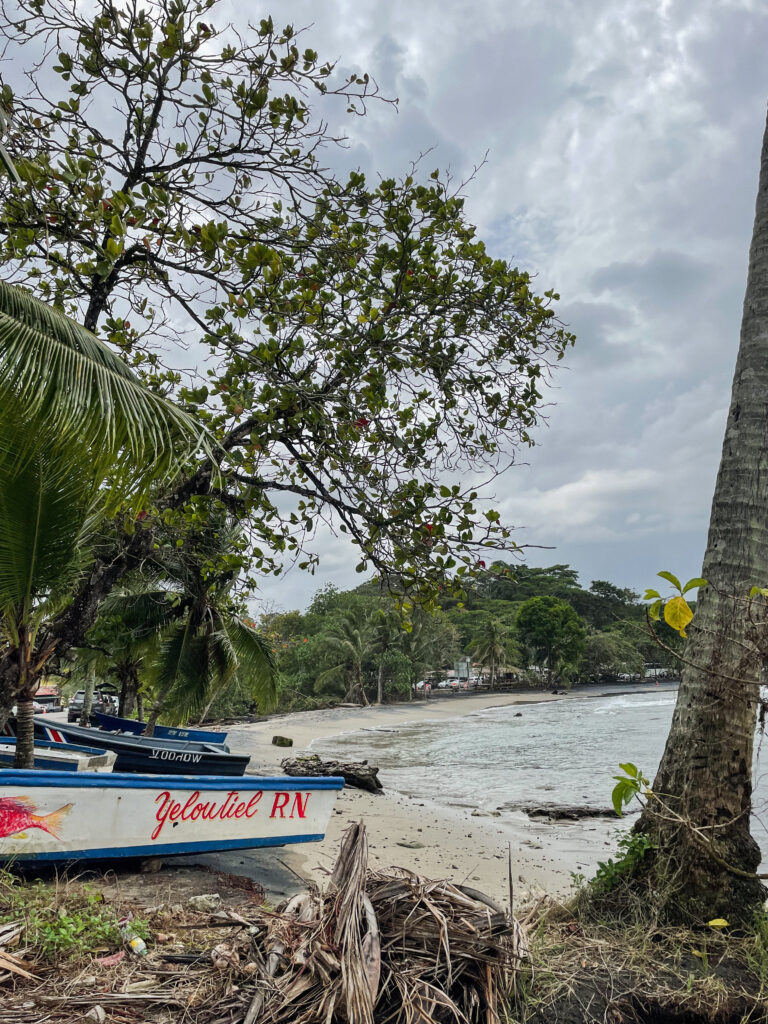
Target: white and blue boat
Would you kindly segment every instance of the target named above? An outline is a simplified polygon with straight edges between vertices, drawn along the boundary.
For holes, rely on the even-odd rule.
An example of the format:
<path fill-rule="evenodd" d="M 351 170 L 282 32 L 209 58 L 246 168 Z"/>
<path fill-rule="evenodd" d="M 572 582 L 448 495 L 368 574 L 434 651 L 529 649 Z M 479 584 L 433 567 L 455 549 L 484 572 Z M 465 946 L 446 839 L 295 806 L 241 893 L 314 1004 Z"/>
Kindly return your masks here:
<path fill-rule="evenodd" d="M 82 772 L 0 770 L 0 862 L 42 863 L 175 855 L 322 841 L 337 794 L 344 784 L 343 778 L 280 778 L 249 776 L 236 779 L 200 776 L 191 777 Z"/>
<path fill-rule="evenodd" d="M 34 768 L 61 771 L 91 771 L 95 770 L 110 771 L 115 762 L 117 756 L 112 752 L 91 747 L 69 744 L 65 745 L 53 742 L 47 743 L 36 741 L 34 751 Z M 16 751 L 16 737 L 2 736 L 0 740 L 0 768 L 13 768 Z"/>
<path fill-rule="evenodd" d="M 225 744 L 227 739 L 227 733 L 180 727 L 163 726 L 158 724 L 154 729 L 154 736 L 158 738 L 191 741 L 213 744 Z M 100 712 L 94 712 L 101 730 L 142 735 L 148 723 L 141 721 L 128 719 Z"/>

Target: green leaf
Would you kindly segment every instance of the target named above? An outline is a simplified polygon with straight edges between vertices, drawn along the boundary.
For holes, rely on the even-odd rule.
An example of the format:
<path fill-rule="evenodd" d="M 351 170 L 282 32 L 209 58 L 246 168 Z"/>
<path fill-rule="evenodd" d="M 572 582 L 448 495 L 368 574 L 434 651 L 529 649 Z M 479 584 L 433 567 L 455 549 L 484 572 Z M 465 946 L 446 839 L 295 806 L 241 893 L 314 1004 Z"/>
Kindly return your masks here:
<path fill-rule="evenodd" d="M 682 587 L 680 582 L 676 576 L 670 572 L 666 571 L 661 571 L 656 574 L 671 583 L 678 591 L 682 592 Z"/>
<path fill-rule="evenodd" d="M 693 589 L 703 587 L 707 585 L 707 581 L 702 578 L 691 578 L 685 585 L 682 590 L 683 595 Z"/>
<path fill-rule="evenodd" d="M 660 593 L 658 591 L 651 589 L 646 589 L 646 590 L 643 596 L 643 600 L 657 599 L 661 597 Z"/>
<path fill-rule="evenodd" d="M 729 927 L 729 923 L 723 918 L 716 918 L 709 921 L 708 924 L 709 927 L 717 929 L 721 929 Z"/>
<path fill-rule="evenodd" d="M 655 621 L 659 621 L 661 612 L 662 600 L 658 598 L 648 609 L 648 613 L 651 619 Z"/>
<path fill-rule="evenodd" d="M 625 763 L 620 763 L 619 765 L 620 769 L 633 778 L 637 779 L 640 773 L 636 765 L 630 762 Z"/>
<path fill-rule="evenodd" d="M 750 598 L 757 596 L 763 596 L 768 597 L 768 588 L 762 588 L 754 585 L 751 589 L 749 594 Z"/>

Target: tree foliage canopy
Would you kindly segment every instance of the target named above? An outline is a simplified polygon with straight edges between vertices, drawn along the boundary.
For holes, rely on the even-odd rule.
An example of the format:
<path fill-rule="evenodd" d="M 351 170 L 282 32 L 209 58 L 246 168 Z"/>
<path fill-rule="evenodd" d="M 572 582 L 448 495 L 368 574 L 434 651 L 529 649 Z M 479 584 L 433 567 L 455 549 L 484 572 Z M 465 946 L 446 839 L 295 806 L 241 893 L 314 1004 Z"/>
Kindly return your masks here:
<path fill-rule="evenodd" d="M 214 24 L 215 1 L 167 0 L 118 8 L 103 0 L 87 10 L 65 0 L 45 4 L 24 0 L 0 18 L 6 56 L 29 67 L 29 89 L 3 95 L 14 116 L 8 144 L 24 182 L 4 181 L 3 257 L 10 277 L 38 291 L 115 346 L 153 388 L 172 392 L 220 441 L 214 458 L 202 458 L 173 493 L 159 496 L 151 515 L 185 514 L 194 496 L 213 493 L 247 524 L 251 572 L 279 572 L 281 552 L 298 552 L 321 516 L 352 537 L 360 552 L 360 571 L 372 568 L 431 591 L 474 566 L 485 544 L 512 544 L 495 511 L 480 513 L 477 488 L 450 482 L 469 467 L 494 475 L 512 458 L 516 445 L 529 443 L 541 396 L 541 382 L 573 339 L 554 318 L 554 293 L 535 294 L 528 274 L 489 255 L 464 213 L 462 197 L 437 171 L 428 178 L 419 171 L 370 185 L 359 172 L 342 180 L 322 166 L 323 147 L 337 141 L 309 103 L 311 94 L 321 106 L 341 97 L 358 114 L 377 91 L 367 75 L 338 82 L 334 67 L 300 44 L 291 26 L 278 31 L 270 18 L 241 38 L 230 26 Z M 162 362 L 162 347 L 181 337 L 199 353 L 208 350 L 207 369 L 183 377 Z"/>

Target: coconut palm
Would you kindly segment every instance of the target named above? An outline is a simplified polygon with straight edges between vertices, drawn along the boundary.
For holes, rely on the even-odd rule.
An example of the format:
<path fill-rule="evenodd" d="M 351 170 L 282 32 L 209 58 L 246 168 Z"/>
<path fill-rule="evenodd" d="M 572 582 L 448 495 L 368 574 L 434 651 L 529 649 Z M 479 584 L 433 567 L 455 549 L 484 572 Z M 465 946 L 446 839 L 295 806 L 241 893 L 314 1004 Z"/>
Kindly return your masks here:
<path fill-rule="evenodd" d="M 490 672 L 490 689 L 494 688 L 498 669 L 506 663 L 508 652 L 508 629 L 497 619 L 487 619 L 473 642 L 473 654 L 477 661 L 484 667 L 488 667 Z"/>
<path fill-rule="evenodd" d="M 377 676 L 377 690 L 376 703 L 380 705 L 383 701 L 383 687 L 386 656 L 400 641 L 404 632 L 401 616 L 392 609 L 378 609 L 373 615 L 370 623 L 371 627 L 370 650 L 378 661 Z"/>
<path fill-rule="evenodd" d="M 83 469 L 84 452 L 73 445 L 67 459 L 44 445 L 22 463 L 0 459 L 0 658 L 6 669 L 0 677 L 0 721 L 5 722 L 13 705 L 17 704 L 18 734 L 16 767 L 32 767 L 33 753 L 32 699 L 47 665 L 56 649 L 40 638 L 47 617 L 63 607 L 86 564 L 105 499 L 92 474 Z M 25 423 L 20 417 L 3 437 L 0 445 L 18 451 L 17 440 L 24 430 Z"/>
<path fill-rule="evenodd" d="M 56 650 L 45 638 L 44 623 L 49 615 L 62 608 L 89 563 L 95 534 L 110 508 L 118 506 L 129 485 L 139 496 L 157 476 L 165 474 L 198 443 L 199 427 L 171 403 L 147 390 L 116 355 L 87 330 L 25 292 L 0 281 L 0 723 L 5 721 L 14 703 L 18 710 L 17 767 L 33 767 L 32 699 L 44 670 Z"/>
<path fill-rule="evenodd" d="M 104 605 L 105 614 L 117 617 L 129 632 L 142 631 L 152 649 L 145 657 L 147 677 L 155 696 L 148 719 L 146 734 L 151 735 L 161 714 L 170 723 L 182 722 L 205 711 L 226 687 L 236 684 L 258 702 L 261 711 L 273 707 L 277 694 L 277 669 L 269 641 L 240 613 L 231 593 L 238 573 L 225 562 L 226 555 L 238 545 L 239 529 L 211 510 L 205 525 L 195 531 L 182 547 L 161 548 L 149 569 L 155 573 L 154 587 L 146 583 L 134 592 L 111 597 Z"/>
<path fill-rule="evenodd" d="M 363 608 L 355 607 L 344 612 L 333 622 L 324 638 L 325 645 L 332 657 L 334 664 L 318 676 L 316 683 L 322 686 L 335 678 L 346 677 L 345 701 L 368 704 L 363 684 L 362 673 L 363 664 L 372 652 L 373 630 L 371 620 Z"/>

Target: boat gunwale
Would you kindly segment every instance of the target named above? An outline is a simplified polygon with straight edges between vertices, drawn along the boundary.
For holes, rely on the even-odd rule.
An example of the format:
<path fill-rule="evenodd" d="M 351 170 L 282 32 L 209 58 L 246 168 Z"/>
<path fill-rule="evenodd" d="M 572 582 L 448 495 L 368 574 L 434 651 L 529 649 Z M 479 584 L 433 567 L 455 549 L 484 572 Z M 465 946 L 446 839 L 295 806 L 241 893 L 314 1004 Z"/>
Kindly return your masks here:
<path fill-rule="evenodd" d="M 74 785 L 79 788 L 175 789 L 180 790 L 233 791 L 244 789 L 262 790 L 309 789 L 342 789 L 345 782 L 344 777 L 255 776 L 187 775 L 114 772 L 60 772 L 35 769 L 0 769 L 0 797 L 5 787 L 12 785 L 57 788 L 66 788 Z"/>

